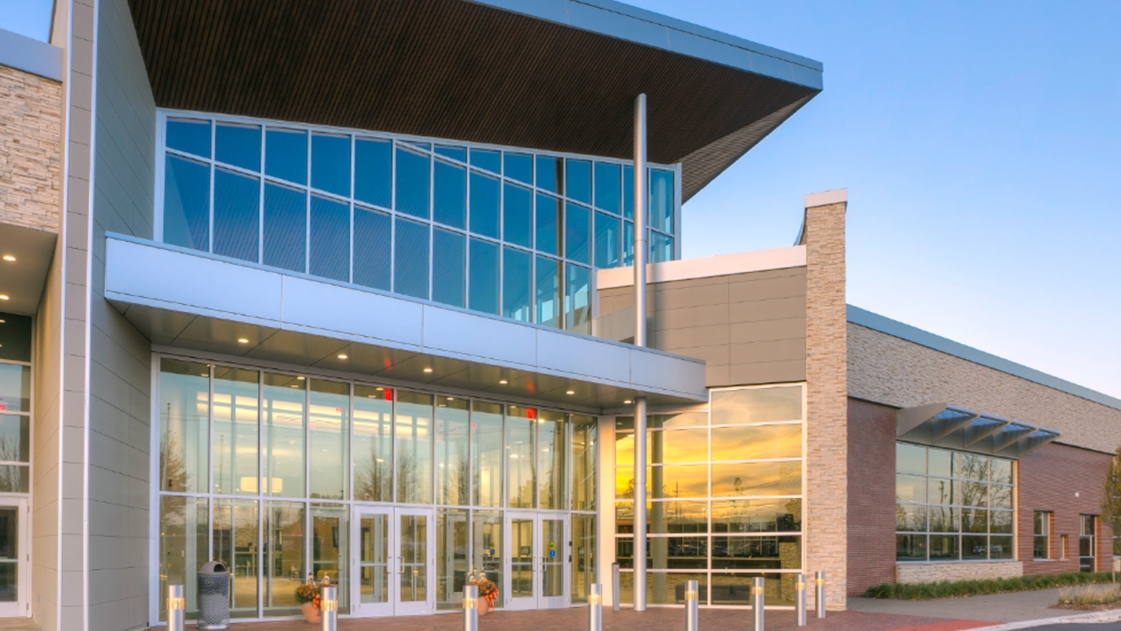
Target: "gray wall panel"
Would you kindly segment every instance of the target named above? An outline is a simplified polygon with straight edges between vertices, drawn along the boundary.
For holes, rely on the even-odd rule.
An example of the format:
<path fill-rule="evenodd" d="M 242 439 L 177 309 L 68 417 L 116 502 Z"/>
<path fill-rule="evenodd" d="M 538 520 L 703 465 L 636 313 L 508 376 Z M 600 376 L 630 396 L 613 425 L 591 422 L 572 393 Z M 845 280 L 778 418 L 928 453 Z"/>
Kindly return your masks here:
<path fill-rule="evenodd" d="M 533 329 L 526 327 L 513 329 L 500 320 L 444 309 L 426 309 L 425 313 L 423 342 L 426 347 L 443 350 L 457 354 L 478 357 L 489 357 L 506 364 L 518 364 L 531 367 L 536 363 L 537 351 L 537 338 Z"/>
<path fill-rule="evenodd" d="M 267 316 L 291 324 L 308 326 L 390 341 L 419 347 L 423 343 L 422 328 L 422 306 L 369 292 L 356 291 L 327 283 L 276 274 L 276 278 L 282 282 L 282 307 L 279 314 Z"/>
<path fill-rule="evenodd" d="M 603 344 L 591 339 L 584 339 L 576 336 L 542 330 L 537 330 L 537 360 L 539 364 L 550 369 L 576 375 L 586 374 L 606 381 L 628 385 L 631 381 L 631 373 L 629 349 L 623 346 Z"/>

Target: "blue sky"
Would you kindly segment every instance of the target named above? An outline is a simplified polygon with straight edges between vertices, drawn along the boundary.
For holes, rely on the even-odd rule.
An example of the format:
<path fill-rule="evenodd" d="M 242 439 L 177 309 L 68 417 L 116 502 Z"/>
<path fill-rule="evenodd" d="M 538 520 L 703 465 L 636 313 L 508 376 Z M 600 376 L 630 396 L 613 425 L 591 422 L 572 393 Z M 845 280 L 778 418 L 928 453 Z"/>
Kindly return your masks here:
<path fill-rule="evenodd" d="M 1005 0 L 936 2 L 797 0 L 766 2 L 745 0 L 630 0 L 639 6 L 823 62 L 825 91 L 683 207 L 684 256 L 693 257 L 791 245 L 798 231 L 804 193 L 848 187 L 848 302 L 1117 397 L 1121 397 L 1121 43 L 1121 2 Z"/>
<path fill-rule="evenodd" d="M 694 257 L 791 245 L 799 227 L 804 193 L 848 187 L 848 302 L 1121 398 L 1121 69 L 1121 38 L 1116 36 L 1121 4 L 1112 0 L 1009 0 L 924 2 L 892 0 L 629 0 L 632 4 L 822 61 L 826 90 L 684 207 L 684 255 Z M 51 4 L 42 0 L 0 0 L 0 25 L 26 35 L 46 40 Z"/>

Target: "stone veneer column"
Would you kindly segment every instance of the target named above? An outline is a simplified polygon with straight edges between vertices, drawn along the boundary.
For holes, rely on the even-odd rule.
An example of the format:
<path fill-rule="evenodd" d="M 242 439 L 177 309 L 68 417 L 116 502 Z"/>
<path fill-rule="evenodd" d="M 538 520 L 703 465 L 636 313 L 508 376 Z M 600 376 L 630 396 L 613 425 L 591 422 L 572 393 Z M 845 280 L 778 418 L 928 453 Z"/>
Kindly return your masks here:
<path fill-rule="evenodd" d="M 806 515 L 805 536 L 807 572 L 825 571 L 827 575 L 827 608 L 835 610 L 846 609 L 847 529 L 847 339 L 845 244 L 846 189 L 806 195 L 802 244 L 806 246 L 807 276 L 806 311 L 807 448 Z"/>

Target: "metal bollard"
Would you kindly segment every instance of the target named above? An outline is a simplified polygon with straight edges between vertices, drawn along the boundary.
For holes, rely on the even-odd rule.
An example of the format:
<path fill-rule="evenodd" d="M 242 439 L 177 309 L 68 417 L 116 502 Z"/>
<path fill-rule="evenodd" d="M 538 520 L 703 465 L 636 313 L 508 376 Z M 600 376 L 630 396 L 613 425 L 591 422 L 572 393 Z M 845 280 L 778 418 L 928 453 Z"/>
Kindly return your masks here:
<path fill-rule="evenodd" d="M 322 631 L 337 631 L 338 602 L 337 595 L 337 588 L 332 586 L 321 587 L 321 596 L 320 607 L 321 613 Z"/>
<path fill-rule="evenodd" d="M 807 625 L 807 605 L 806 582 L 806 578 L 804 574 L 798 574 L 795 579 L 796 595 L 796 601 L 795 605 L 796 615 L 796 625 L 800 627 Z"/>
<path fill-rule="evenodd" d="M 184 631 L 185 627 L 185 594 L 183 585 L 168 585 L 167 597 L 168 631 Z"/>
<path fill-rule="evenodd" d="M 754 631 L 764 631 L 764 600 L 765 590 L 763 577 L 756 577 L 752 579 L 752 586 L 751 593 L 752 597 L 753 619 L 753 627 Z"/>
<path fill-rule="evenodd" d="M 818 571 L 815 575 L 815 582 L 816 586 L 815 601 L 816 617 L 823 620 L 826 616 L 826 577 L 824 571 Z"/>
<path fill-rule="evenodd" d="M 602 631 L 602 585 L 597 583 L 589 585 L 588 592 L 588 627 L 589 631 Z"/>
<path fill-rule="evenodd" d="M 698 631 L 699 582 L 695 580 L 689 580 L 686 584 L 684 593 L 685 597 L 685 613 L 686 617 L 685 626 L 685 631 Z"/>
<path fill-rule="evenodd" d="M 478 631 L 478 587 L 473 585 L 464 585 L 463 610 L 464 616 L 463 631 Z"/>
<path fill-rule="evenodd" d="M 612 563 L 613 601 L 612 607 L 615 612 L 620 611 L 621 596 L 620 577 L 620 567 L 619 563 Z"/>

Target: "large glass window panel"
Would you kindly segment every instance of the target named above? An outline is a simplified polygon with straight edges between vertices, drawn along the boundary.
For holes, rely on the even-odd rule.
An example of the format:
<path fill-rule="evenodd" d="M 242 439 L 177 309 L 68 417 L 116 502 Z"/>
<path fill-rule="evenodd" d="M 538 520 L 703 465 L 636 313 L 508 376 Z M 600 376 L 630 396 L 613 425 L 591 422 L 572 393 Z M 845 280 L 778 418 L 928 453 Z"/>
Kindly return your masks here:
<path fill-rule="evenodd" d="M 359 603 L 389 603 L 390 579 L 390 560 L 393 555 L 390 550 L 389 536 L 391 515 L 382 513 L 364 513 L 359 516 L 359 539 L 352 545 L 358 545 L 358 575 L 356 579 L 359 583 Z"/>
<path fill-rule="evenodd" d="M 322 582 L 326 576 L 330 578 L 331 584 L 337 587 L 338 606 L 340 613 L 348 612 L 350 587 L 349 574 L 350 558 L 348 553 L 349 529 L 349 507 L 337 504 L 311 504 L 312 570 L 317 581 Z"/>
<path fill-rule="evenodd" d="M 589 335 L 591 334 L 591 273 L 590 269 L 580 266 L 568 264 L 566 268 L 565 281 L 565 328 L 568 330 Z"/>
<path fill-rule="evenodd" d="M 471 461 L 473 480 L 473 505 L 478 506 L 497 507 L 502 505 L 503 426 L 502 405 L 477 401 L 473 403 L 471 422 Z"/>
<path fill-rule="evenodd" d="M 989 532 L 995 534 L 1006 534 L 1011 535 L 1013 532 L 1013 512 L 1008 510 L 992 510 L 989 514 L 990 523 L 989 524 Z"/>
<path fill-rule="evenodd" d="M 623 238 L 622 249 L 623 266 L 629 266 L 633 265 L 634 247 L 634 236 L 633 223 L 629 221 L 624 221 L 622 233 Z"/>
<path fill-rule="evenodd" d="M 989 543 L 990 559 L 995 560 L 1009 560 L 1013 558 L 1014 554 L 1014 548 L 1013 537 L 1009 536 L 990 536 Z"/>
<path fill-rule="evenodd" d="M 561 263 L 547 257 L 536 256 L 535 287 L 536 321 L 540 324 L 557 328 L 561 327 L 562 323 L 560 287 L 561 275 Z"/>
<path fill-rule="evenodd" d="M 472 544 L 472 567 L 484 573 L 486 578 L 492 581 L 497 585 L 503 585 L 503 559 L 504 555 L 503 542 L 503 526 L 502 513 L 497 511 L 473 511 Z M 496 608 L 501 608 L 504 598 L 498 598 L 495 602 Z"/>
<path fill-rule="evenodd" d="M 675 207 L 674 184 L 674 172 L 651 168 L 650 172 L 649 191 L 650 213 L 649 221 L 652 227 L 663 232 L 672 233 L 674 229 L 674 211 Z"/>
<path fill-rule="evenodd" d="M 783 424 L 776 425 L 741 426 L 737 427 L 718 427 L 712 429 L 712 461 L 733 460 L 745 460 L 787 458 L 800 458 L 802 454 L 802 424 Z"/>
<path fill-rule="evenodd" d="M 230 618 L 257 618 L 260 559 L 258 501 L 215 498 L 213 502 L 213 550 L 212 559 L 224 562 L 230 573 Z"/>
<path fill-rule="evenodd" d="M 32 317 L 9 314 L 4 317 L 3 332 L 0 336 L 4 344 L 0 346 L 0 359 L 12 361 L 30 362 L 32 353 Z"/>
<path fill-rule="evenodd" d="M 498 179 L 472 172 L 470 178 L 470 228 L 471 232 L 498 239 L 499 235 L 499 199 L 500 191 Z"/>
<path fill-rule="evenodd" d="M 896 470 L 903 473 L 912 473 L 921 475 L 926 474 L 926 447 L 904 443 L 896 443 Z"/>
<path fill-rule="evenodd" d="M 384 208 L 390 208 L 392 199 L 392 143 L 387 140 L 377 140 L 357 138 L 355 141 L 354 194 L 355 199 Z"/>
<path fill-rule="evenodd" d="M 507 152 L 504 155 L 504 174 L 509 178 L 531 185 L 533 184 L 533 157 L 528 154 L 513 153 Z"/>
<path fill-rule="evenodd" d="M 742 533 L 765 532 L 800 532 L 802 524 L 802 500 L 798 498 L 784 499 L 736 500 L 721 500 L 713 501 L 711 510 L 713 532 Z"/>
<path fill-rule="evenodd" d="M 908 502 L 925 503 L 927 496 L 927 479 L 919 476 L 901 475 L 896 475 L 896 500 L 900 502 Z"/>
<path fill-rule="evenodd" d="M 971 509 L 967 508 L 962 510 L 962 533 L 985 533 L 989 532 L 989 511 L 981 509 Z"/>
<path fill-rule="evenodd" d="M 498 151 L 481 149 L 470 149 L 470 164 L 475 167 L 497 174 L 501 172 L 500 154 Z"/>
<path fill-rule="evenodd" d="M 802 491 L 801 461 L 748 463 L 734 464 L 712 464 L 712 496 L 760 496 L 783 495 L 800 495 Z"/>
<path fill-rule="evenodd" d="M 374 211 L 355 206 L 354 211 L 354 243 L 353 282 L 364 286 L 387 291 L 391 289 L 391 253 L 392 233 L 391 220 L 388 214 Z"/>
<path fill-rule="evenodd" d="M 708 501 L 658 501 L 650 504 L 648 509 L 649 529 L 650 534 L 676 534 L 689 533 L 708 534 Z"/>
<path fill-rule="evenodd" d="M 350 210 L 348 205 L 314 195 L 311 199 L 310 250 L 310 274 L 344 282 L 349 281 L 350 253 Z"/>
<path fill-rule="evenodd" d="M 697 429 L 672 431 L 654 431 L 648 433 L 648 448 L 651 462 L 658 464 L 701 463 L 709 462 L 709 431 L 706 427 Z"/>
<path fill-rule="evenodd" d="M 168 119 L 166 129 L 165 145 L 169 148 L 189 153 L 205 158 L 210 158 L 211 134 L 211 122 L 186 119 Z"/>
<path fill-rule="evenodd" d="M 502 302 L 503 300 L 502 316 L 525 322 L 530 322 L 532 318 L 531 296 L 532 288 L 532 255 L 527 252 L 510 248 L 503 248 Z"/>
<path fill-rule="evenodd" d="M 562 207 L 559 199 L 539 193 L 536 197 L 536 214 L 535 241 L 537 250 L 550 254 L 559 255 L 562 251 L 562 232 L 560 228 L 562 221 Z"/>
<path fill-rule="evenodd" d="M 970 481 L 962 481 L 960 484 L 961 490 L 960 501 L 963 506 L 989 507 L 988 494 L 988 485 L 982 482 Z"/>
<path fill-rule="evenodd" d="M 659 263 L 674 260 L 674 249 L 673 238 L 657 232 L 650 231 L 650 263 Z"/>
<path fill-rule="evenodd" d="M 164 496 L 160 498 L 159 562 L 160 592 L 166 594 L 168 585 L 194 585 L 197 580 L 197 572 L 209 559 L 209 521 L 207 499 L 176 496 Z M 197 590 L 185 589 L 187 617 L 194 617 L 198 611 Z M 162 622 L 167 620 L 166 599 L 160 599 L 159 618 Z"/>
<path fill-rule="evenodd" d="M 922 505 L 906 504 L 896 504 L 896 531 L 905 532 L 926 532 L 928 529 L 927 518 L 927 507 Z"/>
<path fill-rule="evenodd" d="M 259 417 L 259 373 L 255 371 L 219 366 L 214 367 L 213 398 L 213 421 L 214 489 L 216 493 L 227 494 L 257 495 L 259 487 L 258 465 Z"/>
<path fill-rule="evenodd" d="M 407 503 L 431 503 L 433 498 L 432 469 L 432 433 L 433 395 L 407 392 L 398 392 L 395 414 L 395 449 L 396 455 L 397 501 Z"/>
<path fill-rule="evenodd" d="M 620 196 L 621 170 L 620 165 L 596 162 L 595 167 L 595 186 L 594 205 L 598 208 L 617 215 L 620 213 L 621 195 Z"/>
<path fill-rule="evenodd" d="M 310 437 L 310 497 L 318 499 L 345 499 L 349 494 L 349 437 L 350 433 L 349 410 L 350 405 L 349 384 L 312 379 L 310 383 L 308 414 Z"/>
<path fill-rule="evenodd" d="M 203 251 L 209 250 L 209 167 L 204 164 L 169 154 L 166 156 L 163 221 L 163 243 Z"/>
<path fill-rule="evenodd" d="M 598 432 L 597 421 L 595 417 L 572 415 L 572 449 L 573 457 L 572 510 L 596 510 L 598 441 Z"/>
<path fill-rule="evenodd" d="M 466 237 L 462 234 L 436 228 L 433 232 L 433 260 L 432 297 L 433 301 L 458 307 L 465 307 L 466 277 Z"/>
<path fill-rule="evenodd" d="M 217 167 L 215 171 L 214 209 L 214 253 L 253 262 L 258 262 L 260 184 L 258 178 L 249 177 Z"/>
<path fill-rule="evenodd" d="M 306 580 L 307 570 L 304 560 L 305 532 L 305 504 L 292 502 L 265 502 L 264 545 L 264 616 L 298 615 L 300 611 L 295 595 L 295 587 Z"/>
<path fill-rule="evenodd" d="M 499 287 L 500 279 L 499 256 L 499 246 L 495 243 L 473 238 L 470 241 L 470 285 L 469 308 L 473 310 L 497 315 L 499 311 Z"/>
<path fill-rule="evenodd" d="M 1011 485 L 1013 483 L 1012 468 L 1012 461 L 994 457 L 990 459 L 990 476 L 991 482 Z"/>
<path fill-rule="evenodd" d="M 411 221 L 396 219 L 395 227 L 394 292 L 422 299 L 428 299 L 429 263 L 429 226 Z"/>
<path fill-rule="evenodd" d="M 438 396 L 436 412 L 436 503 L 446 505 L 467 505 L 469 501 L 469 487 L 470 479 L 468 454 L 470 411 L 468 401 L 456 397 Z M 461 559 L 466 557 L 465 551 Z"/>
<path fill-rule="evenodd" d="M 959 473 L 960 477 L 972 480 L 983 481 L 988 480 L 988 458 L 984 456 L 976 454 L 961 452 L 956 452 L 956 456 L 958 460 Z"/>
<path fill-rule="evenodd" d="M 536 183 L 537 187 L 551 192 L 564 195 L 564 167 L 562 159 L 547 156 L 539 155 L 536 158 Z"/>
<path fill-rule="evenodd" d="M 0 467 L 0 493 L 28 493 L 30 485 L 30 468 L 27 466 L 15 466 L 5 465 Z"/>
<path fill-rule="evenodd" d="M 929 478 L 927 500 L 918 499 L 909 501 L 928 501 L 933 504 L 952 505 L 962 504 L 962 500 L 961 481 L 937 478 Z M 901 478 L 906 477 L 911 482 L 911 476 L 898 476 Z"/>
<path fill-rule="evenodd" d="M 537 412 L 534 408 L 528 408 L 517 406 L 508 406 L 506 420 L 507 488 L 508 506 L 512 508 L 535 508 L 535 493 L 537 485 L 534 443 Z"/>
<path fill-rule="evenodd" d="M 588 208 L 567 202 L 565 210 L 565 254 L 567 258 L 583 263 L 590 263 L 591 255 L 590 226 L 591 219 L 590 212 Z"/>
<path fill-rule="evenodd" d="M 31 397 L 31 367 L 12 364 L 0 364 L 0 404 L 4 404 L 3 410 L 10 412 L 25 412 L 30 411 Z"/>
<path fill-rule="evenodd" d="M 654 500 L 665 498 L 702 498 L 708 495 L 708 465 L 676 465 L 656 466 L 651 468 L 649 481 L 650 487 L 649 497 Z M 716 473 L 714 467 L 714 488 L 716 480 Z"/>
<path fill-rule="evenodd" d="M 467 161 L 467 148 L 462 147 L 436 146 L 433 150 L 436 154 L 442 156 L 466 163 Z"/>
<path fill-rule="evenodd" d="M 539 507 L 543 509 L 561 510 L 567 508 L 566 488 L 567 484 L 566 451 L 566 437 L 565 416 L 562 412 L 540 411 L 537 428 L 537 448 L 539 491 Z"/>
<path fill-rule="evenodd" d="M 960 532 L 960 509 L 954 507 L 940 506 L 930 506 L 928 511 L 929 515 L 929 530 L 932 532 L 940 532 L 953 533 Z"/>
<path fill-rule="evenodd" d="M 588 587 L 596 582 L 596 573 L 597 545 L 598 535 L 596 527 L 596 519 L 594 515 L 573 515 L 571 519 L 572 545 L 571 590 L 571 599 L 573 603 L 587 603 Z"/>
<path fill-rule="evenodd" d="M 262 423 L 264 454 L 263 495 L 301 498 L 305 496 L 305 415 L 306 393 L 303 379 L 292 376 L 266 373 L 263 378 L 262 405 Z"/>
<path fill-rule="evenodd" d="M 737 569 L 778 570 L 799 569 L 801 565 L 801 536 L 787 535 L 783 536 L 757 537 L 734 536 L 730 537 L 714 537 L 712 543 L 712 569 Z M 792 580 L 789 587 L 793 587 Z"/>
<path fill-rule="evenodd" d="M 351 171 L 350 154 L 350 137 L 345 135 L 325 134 L 316 133 L 312 135 L 312 165 L 311 172 L 312 187 L 344 197 L 350 196 Z"/>
<path fill-rule="evenodd" d="M 387 502 L 392 501 L 393 454 L 392 423 L 393 404 L 391 391 L 387 388 L 355 385 L 353 403 L 354 414 L 353 447 L 354 488 L 353 497 L 355 501 Z"/>
<path fill-rule="evenodd" d="M 305 271 L 307 209 L 305 192 L 266 182 L 265 189 L 264 218 L 264 240 L 263 263 L 268 266 L 281 268 L 299 272 Z"/>
<path fill-rule="evenodd" d="M 268 176 L 303 185 L 307 183 L 307 132 L 303 131 L 270 128 L 266 132 L 265 165 L 265 171 Z"/>
<path fill-rule="evenodd" d="M 412 151 L 398 148 L 396 152 L 396 177 L 395 190 L 396 196 L 395 207 L 398 212 L 426 219 L 430 217 L 429 206 L 430 158 Z"/>
<path fill-rule="evenodd" d="M 1013 508 L 1013 486 L 997 485 L 989 485 L 989 506 L 993 508 L 1004 508 L 1009 509 Z"/>
<path fill-rule="evenodd" d="M 160 489 L 164 491 L 200 493 L 208 493 L 209 451 L 209 365 L 170 359 L 162 359 L 161 364 L 160 387 Z"/>
<path fill-rule="evenodd" d="M 566 193 L 568 197 L 588 204 L 592 203 L 591 176 L 591 163 L 584 160 L 566 159 Z"/>
<path fill-rule="evenodd" d="M 504 186 L 503 215 L 503 237 L 505 241 L 526 247 L 532 247 L 532 194 L 529 189 L 507 183 Z"/>
<path fill-rule="evenodd" d="M 712 425 L 743 424 L 802 420 L 802 386 L 783 386 L 781 387 L 755 388 L 728 390 L 716 390 L 711 393 Z"/>
<path fill-rule="evenodd" d="M 30 420 L 28 416 L 0 414 L 0 460 L 12 462 L 29 462 L 30 456 Z M 0 397 L 1 402 L 4 397 Z"/>
<path fill-rule="evenodd" d="M 427 540 L 428 529 L 433 526 L 428 515 L 405 514 L 397 513 L 398 548 L 397 553 L 400 561 L 398 598 L 400 602 L 427 602 L 431 578 L 428 570 L 427 557 L 432 552 L 428 549 Z"/>
<path fill-rule="evenodd" d="M 622 186 L 623 206 L 622 204 L 624 218 L 629 219 L 633 219 L 634 213 L 634 189 L 633 166 L 625 164 L 622 168 L 623 179 Z"/>
<path fill-rule="evenodd" d="M 963 560 L 984 560 L 988 559 L 988 537 L 985 535 L 973 535 L 967 534 L 962 536 L 962 540 L 961 551 Z"/>
<path fill-rule="evenodd" d="M 928 456 L 928 469 L 927 473 L 932 476 L 949 477 L 958 477 L 957 465 L 958 461 L 953 452 L 941 449 L 927 448 Z"/>
<path fill-rule="evenodd" d="M 215 132 L 216 137 L 215 160 L 252 171 L 260 172 L 261 168 L 261 127 L 257 125 L 250 125 L 227 123 L 218 123 Z"/>
<path fill-rule="evenodd" d="M 707 427 L 709 422 L 707 409 L 702 411 L 684 412 L 669 414 L 653 414 L 648 416 L 648 428 L 655 429 L 673 429 L 693 427 Z M 633 417 L 618 417 L 617 422 L 623 420 L 628 424 L 627 431 L 633 431 Z"/>
<path fill-rule="evenodd" d="M 897 561 L 927 561 L 927 535 L 923 534 L 914 535 L 912 534 L 896 534 L 896 557 Z"/>
<path fill-rule="evenodd" d="M 438 160 L 434 164 L 433 217 L 435 221 L 461 229 L 466 229 L 466 169 Z"/>
<path fill-rule="evenodd" d="M 961 541 L 961 537 L 954 535 L 931 535 L 928 537 L 929 545 L 929 561 L 946 561 L 959 560 L 959 549 Z"/>
<path fill-rule="evenodd" d="M 467 583 L 468 571 L 468 510 L 438 509 L 436 516 L 436 601 L 438 610 L 462 609 L 463 589 Z"/>
<path fill-rule="evenodd" d="M 594 261 L 597 268 L 614 268 L 620 266 L 621 260 L 621 246 L 620 220 L 612 216 L 597 212 L 594 219 L 595 239 L 594 247 L 595 255 Z"/>

